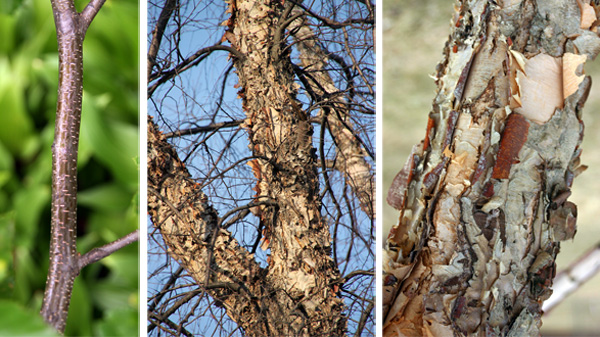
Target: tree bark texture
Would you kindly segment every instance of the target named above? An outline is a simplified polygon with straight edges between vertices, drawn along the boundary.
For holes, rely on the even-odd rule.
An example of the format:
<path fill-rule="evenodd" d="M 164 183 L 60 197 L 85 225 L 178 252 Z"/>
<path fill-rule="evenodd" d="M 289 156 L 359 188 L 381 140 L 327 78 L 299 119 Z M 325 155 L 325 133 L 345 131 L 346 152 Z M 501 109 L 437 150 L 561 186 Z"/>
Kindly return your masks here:
<path fill-rule="evenodd" d="M 320 100 L 324 101 L 318 115 L 324 127 L 328 127 L 338 149 L 338 160 L 336 164 L 340 171 L 344 173 L 354 194 L 358 199 L 363 210 L 371 219 L 375 219 L 375 177 L 372 173 L 371 165 L 366 160 L 367 154 L 361 142 L 353 132 L 354 128 L 353 122 L 348 116 L 348 103 L 326 70 L 327 63 L 330 62 L 330 56 L 320 47 L 318 39 L 304 17 L 299 17 L 290 23 L 289 29 L 293 33 L 296 46 L 300 54 L 301 63 L 306 72 L 310 73 L 307 79 L 310 89 Z M 291 15 L 301 15 L 303 11 L 293 11 Z"/>
<path fill-rule="evenodd" d="M 388 194 L 388 202 L 400 211 L 398 223 L 389 233 L 384 254 L 384 336 L 425 336 L 480 335 L 529 336 L 538 335 L 541 324 L 541 303 L 549 296 L 554 272 L 554 260 L 559 250 L 559 241 L 571 238 L 575 234 L 576 206 L 567 200 L 574 179 L 585 167 L 580 165 L 580 145 L 583 135 L 582 109 L 592 81 L 582 75 L 584 62 L 595 57 L 600 49 L 600 40 L 596 31 L 598 6 L 582 0 L 516 0 L 498 1 L 461 0 L 452 21 L 452 31 L 435 75 L 438 89 L 429 117 L 424 140 L 415 146 L 405 166 L 396 177 Z"/>
<path fill-rule="evenodd" d="M 343 336 L 346 330 L 343 300 L 336 295 L 343 283 L 331 254 L 331 238 L 328 226 L 322 216 L 315 150 L 312 145 L 313 130 L 306 113 L 295 98 L 297 93 L 289 51 L 282 36 L 288 23 L 284 24 L 293 4 L 267 1 L 237 1 L 229 3 L 230 18 L 225 23 L 227 30 L 224 37 L 237 52 L 231 54 L 239 81 L 239 94 L 247 118 L 242 125 L 248 132 L 251 152 L 255 158 L 249 162 L 257 182 L 254 188 L 256 205 L 251 210 L 264 226 L 262 249 L 270 248 L 269 267 L 261 268 L 250 254 L 220 225 L 218 216 L 172 149 L 150 120 L 148 124 L 148 192 L 149 211 L 154 225 L 161 231 L 169 252 L 211 296 L 223 304 L 229 316 L 250 336 Z"/>

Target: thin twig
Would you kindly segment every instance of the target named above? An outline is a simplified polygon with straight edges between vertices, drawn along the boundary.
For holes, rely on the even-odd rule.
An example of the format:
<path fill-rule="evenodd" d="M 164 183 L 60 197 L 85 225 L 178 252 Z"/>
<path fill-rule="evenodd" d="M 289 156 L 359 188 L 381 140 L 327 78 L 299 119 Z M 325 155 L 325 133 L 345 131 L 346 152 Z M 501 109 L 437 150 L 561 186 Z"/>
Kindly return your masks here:
<path fill-rule="evenodd" d="M 95 248 L 90 251 L 78 259 L 78 266 L 80 270 L 89 264 L 96 262 L 120 249 L 134 242 L 139 240 L 139 229 L 137 229 L 129 234 L 123 237 L 105 245 L 104 246 Z"/>
<path fill-rule="evenodd" d="M 176 137 L 187 135 L 193 135 L 199 133 L 207 132 L 217 130 L 222 128 L 235 127 L 240 125 L 245 120 L 233 120 L 235 121 L 230 121 L 215 123 L 209 125 L 186 129 L 176 131 L 163 134 L 166 139 Z"/>
<path fill-rule="evenodd" d="M 57 35 L 59 58 L 59 81 L 54 142 L 53 146 L 52 195 L 52 211 L 50 258 L 50 264 L 41 312 L 45 320 L 61 333 L 64 331 L 74 280 L 80 270 L 76 267 L 77 257 L 76 243 L 77 189 L 77 158 L 82 99 L 83 55 L 82 45 L 87 27 L 104 1 L 92 1 L 80 21 L 72 0 L 51 0 Z"/>

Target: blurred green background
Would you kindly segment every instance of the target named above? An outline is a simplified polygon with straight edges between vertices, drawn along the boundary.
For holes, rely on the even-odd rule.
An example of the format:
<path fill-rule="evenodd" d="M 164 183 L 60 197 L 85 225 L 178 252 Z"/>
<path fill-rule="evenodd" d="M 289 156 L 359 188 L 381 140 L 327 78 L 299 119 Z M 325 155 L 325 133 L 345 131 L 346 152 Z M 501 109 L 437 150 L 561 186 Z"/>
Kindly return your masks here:
<path fill-rule="evenodd" d="M 0 335 L 53 335 L 52 330 L 45 327 L 39 315 L 48 266 L 51 186 L 51 146 L 53 138 L 58 76 L 58 60 L 55 29 L 49 0 L 0 0 Z M 78 236 L 78 250 L 82 253 L 126 235 L 138 227 L 138 53 L 138 0 L 108 0 L 90 26 L 84 44 L 84 87 L 83 112 L 79 153 Z M 65 335 L 129 336 L 138 334 L 138 247 L 136 243 L 84 269 L 75 283 Z M 80 12 L 88 1 L 76 1 L 77 8 Z"/>
<path fill-rule="evenodd" d="M 433 74 L 437 63 L 441 61 L 443 46 L 450 32 L 450 21 L 453 11 L 453 2 L 441 0 L 383 0 L 383 58 L 383 173 L 383 196 L 378 200 L 384 200 L 395 174 L 401 170 L 413 145 L 421 141 L 425 135 L 426 122 L 435 94 L 435 84 L 428 74 Z M 578 231 L 574 240 L 562 243 L 557 262 L 558 271 L 562 270 L 578 257 L 600 241 L 600 227 L 597 222 L 600 202 L 600 162 L 600 81 L 600 59 L 585 65 L 585 72 L 593 78 L 594 83 L 584 110 L 585 134 L 583 145 L 582 163 L 590 167 L 575 180 L 571 200 L 578 205 Z M 600 335 L 600 274 L 596 276 L 547 315 L 543 317 L 542 335 L 573 334 Z M 383 225 L 384 237 L 397 222 L 398 212 L 384 202 Z"/>

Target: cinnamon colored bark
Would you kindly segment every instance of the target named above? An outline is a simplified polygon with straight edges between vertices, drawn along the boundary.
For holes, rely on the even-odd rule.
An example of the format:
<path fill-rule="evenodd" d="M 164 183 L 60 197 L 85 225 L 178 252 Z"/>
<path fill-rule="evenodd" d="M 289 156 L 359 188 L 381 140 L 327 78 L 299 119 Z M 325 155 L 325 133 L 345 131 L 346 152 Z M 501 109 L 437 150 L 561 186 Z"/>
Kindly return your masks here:
<path fill-rule="evenodd" d="M 399 222 L 390 232 L 384 253 L 384 336 L 458 336 L 475 335 L 538 336 L 541 323 L 541 304 L 549 296 L 554 272 L 554 260 L 559 250 L 559 241 L 571 238 L 574 234 L 575 205 L 566 200 L 579 165 L 580 145 L 583 135 L 582 109 L 591 83 L 590 78 L 581 78 L 579 60 L 593 59 L 600 49 L 600 39 L 593 24 L 581 19 L 583 10 L 590 7 L 597 17 L 598 9 L 584 1 L 548 0 L 467 1 L 461 1 L 453 18 L 452 31 L 436 74 L 437 93 L 429 117 L 426 140 L 414 148 L 404 171 L 396 177 L 389 199 L 400 211 Z M 562 99 L 550 106 L 551 116 L 536 116 L 537 107 L 556 102 L 556 90 Z"/>
<path fill-rule="evenodd" d="M 241 126 L 248 132 L 249 146 L 254 158 L 248 162 L 256 179 L 253 212 L 264 226 L 263 248 L 271 248 L 267 267 L 261 268 L 252 255 L 234 239 L 229 231 L 221 227 L 219 217 L 190 175 L 172 147 L 165 140 L 152 121 L 148 120 L 148 207 L 153 224 L 160 230 L 168 251 L 209 295 L 223 304 L 228 316 L 249 336 L 343 336 L 346 330 L 346 318 L 343 301 L 337 294 L 343 281 L 331 256 L 332 250 L 329 226 L 321 214 L 321 200 L 315 150 L 312 145 L 312 127 L 307 114 L 296 99 L 297 92 L 289 50 L 283 35 L 293 2 L 233 1 L 228 4 L 231 16 L 225 23 L 227 30 L 223 37 L 231 44 L 231 56 L 239 81 L 239 93 L 246 118 Z"/>

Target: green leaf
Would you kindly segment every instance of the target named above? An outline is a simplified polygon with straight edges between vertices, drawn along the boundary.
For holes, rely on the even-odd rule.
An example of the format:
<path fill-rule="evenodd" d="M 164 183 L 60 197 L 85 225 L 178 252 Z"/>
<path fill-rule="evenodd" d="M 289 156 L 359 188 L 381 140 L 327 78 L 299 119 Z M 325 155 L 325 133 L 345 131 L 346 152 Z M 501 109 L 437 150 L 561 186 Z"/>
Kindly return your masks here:
<path fill-rule="evenodd" d="M 0 13 L 5 14 L 11 14 L 18 8 L 22 5 L 23 0 L 4 0 L 0 1 Z"/>
<path fill-rule="evenodd" d="M 0 140 L 12 154 L 21 156 L 26 148 L 31 145 L 32 138 L 33 124 L 30 117 L 25 109 L 24 90 L 19 79 L 26 74 L 13 73 L 11 67 L 7 59 L 0 57 L 0 105 L 4 111 L 0 116 Z"/>
<path fill-rule="evenodd" d="M 104 281 L 96 284 L 94 288 L 94 292 L 91 294 L 98 306 L 105 311 L 113 310 L 117 308 L 127 308 L 133 310 L 137 310 L 137 301 L 133 301 L 132 299 L 137 297 L 138 292 L 133 290 L 125 285 L 115 283 L 117 282 Z"/>
<path fill-rule="evenodd" d="M 122 212 L 126 210 L 129 205 L 131 198 L 131 193 L 118 184 L 112 183 L 85 190 L 78 193 L 78 204 L 82 206 L 86 206 L 99 211 L 108 212 Z"/>
<path fill-rule="evenodd" d="M 10 301 L 0 300 L 0 336 L 59 336 L 52 328 L 45 323 L 40 315 L 35 311 L 28 310 L 17 303 Z"/>
<path fill-rule="evenodd" d="M 19 234 L 24 240 L 20 241 L 23 245 L 31 240 L 34 240 L 37 233 L 40 228 L 40 219 L 42 211 L 50 206 L 51 194 L 50 186 L 46 185 L 33 185 L 27 187 L 23 190 L 17 192 L 14 197 L 15 207 L 17 214 L 17 226 Z M 29 244 L 26 245 L 30 248 Z"/>
<path fill-rule="evenodd" d="M 11 155 L 3 145 L 0 141 L 0 188 L 2 188 L 11 178 L 13 174 L 14 167 L 14 163 L 13 159 Z M 4 205 L 0 202 L 0 211 L 4 210 Z"/>
<path fill-rule="evenodd" d="M 139 277 L 139 262 L 137 250 L 137 244 L 134 243 L 130 246 L 122 248 L 119 252 L 111 255 L 102 260 L 105 265 L 111 270 L 111 275 L 110 280 L 116 284 L 134 288 L 138 285 Z"/>
<path fill-rule="evenodd" d="M 12 293 L 14 288 L 14 282 L 13 253 L 11 249 L 14 238 L 15 228 L 14 212 L 4 214 L 0 214 L 0 298 L 12 297 Z"/>
<path fill-rule="evenodd" d="M 139 335 L 138 324 L 139 324 L 137 310 L 127 309 L 108 310 L 105 320 L 104 318 L 96 327 L 96 334 L 99 336 L 135 336 Z"/>
<path fill-rule="evenodd" d="M 14 46 L 14 34 L 16 23 L 16 18 L 9 14 L 2 13 L 0 16 L 0 55 L 8 54 L 9 51 L 13 50 Z"/>
<path fill-rule="evenodd" d="M 84 106 L 85 112 L 82 116 L 81 131 L 81 138 L 89 142 L 93 149 L 95 156 L 105 165 L 109 167 L 114 176 L 127 186 L 133 191 L 137 189 L 138 185 L 138 168 L 135 162 L 138 151 L 138 130 L 137 125 L 132 125 L 112 120 L 107 120 L 106 115 L 103 111 L 110 99 L 107 95 L 99 97 L 88 97 L 88 100 L 84 99 Z"/>

